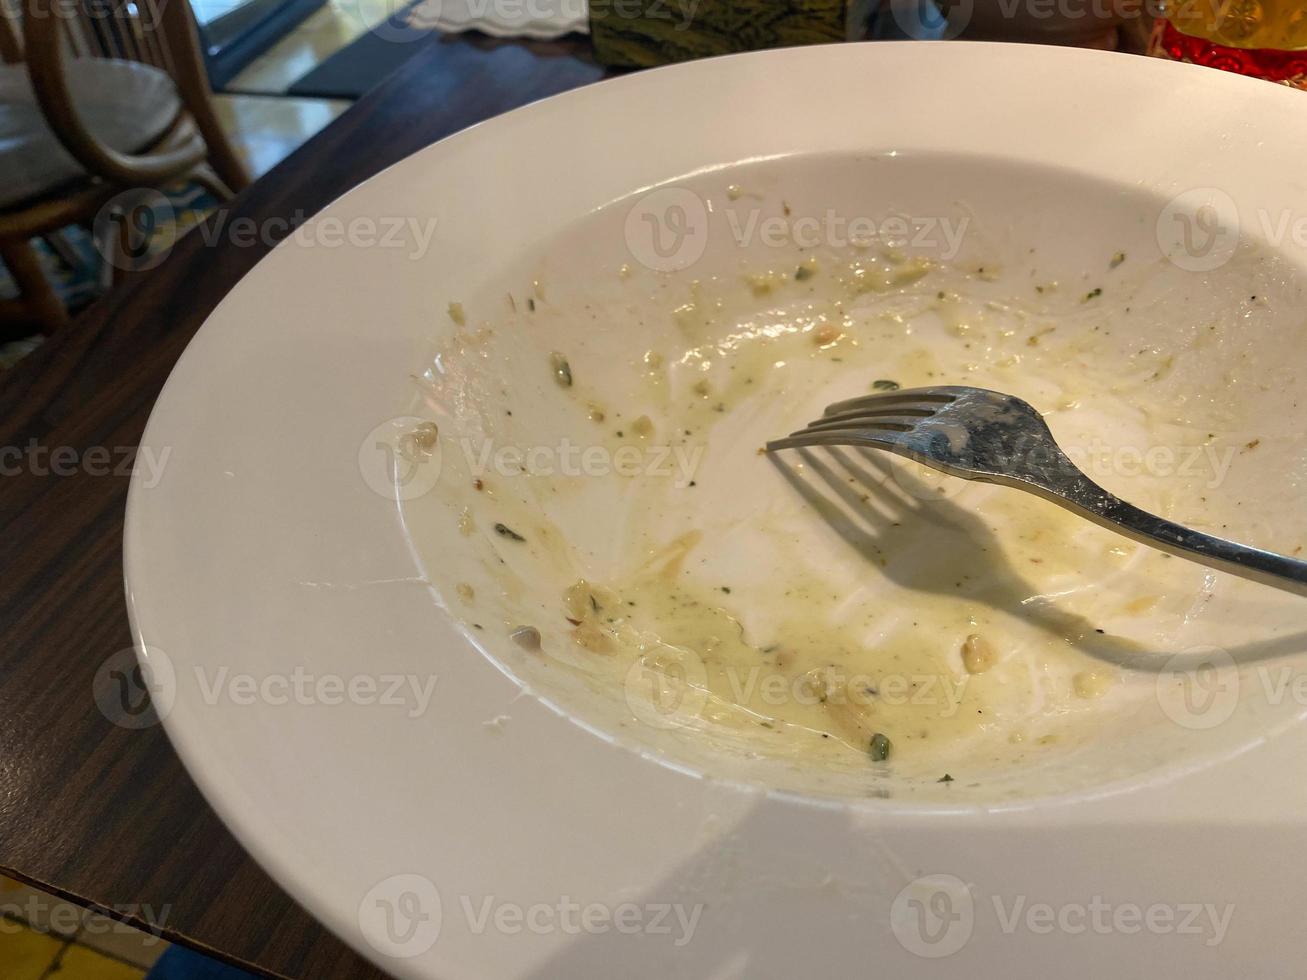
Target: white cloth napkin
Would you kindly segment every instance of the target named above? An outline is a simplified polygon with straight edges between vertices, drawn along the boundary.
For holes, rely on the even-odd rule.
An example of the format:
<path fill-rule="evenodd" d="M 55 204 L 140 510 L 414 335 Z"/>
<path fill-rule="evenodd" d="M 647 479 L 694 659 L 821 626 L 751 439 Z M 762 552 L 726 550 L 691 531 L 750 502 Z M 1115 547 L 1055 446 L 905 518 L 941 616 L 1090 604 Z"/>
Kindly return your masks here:
<path fill-rule="evenodd" d="M 424 0 L 411 10 L 407 19 L 409 26 L 420 28 L 432 28 L 451 33 L 475 29 L 497 37 L 525 37 L 539 39 L 552 39 L 571 32 L 588 32 L 588 0 Z"/>

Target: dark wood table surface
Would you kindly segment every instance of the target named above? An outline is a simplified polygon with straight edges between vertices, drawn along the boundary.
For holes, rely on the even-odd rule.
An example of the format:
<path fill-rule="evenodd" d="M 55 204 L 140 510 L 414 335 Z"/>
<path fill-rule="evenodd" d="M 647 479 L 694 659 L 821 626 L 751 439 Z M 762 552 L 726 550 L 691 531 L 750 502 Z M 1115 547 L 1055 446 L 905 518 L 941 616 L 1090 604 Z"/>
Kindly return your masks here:
<path fill-rule="evenodd" d="M 181 352 L 215 305 L 268 250 L 268 245 L 209 244 L 191 232 L 156 269 L 133 275 L 0 381 L 0 871 L 262 973 L 295 978 L 371 978 L 384 976 L 318 925 L 253 863 L 201 798 L 158 725 L 135 729 L 115 725 L 96 707 L 96 671 L 111 657 L 131 646 L 123 593 L 121 542 L 128 478 L 119 463 L 137 445 L 155 398 Z M 526 43 L 432 37 L 398 72 L 235 200 L 229 216 L 262 220 L 312 214 L 365 178 L 437 139 L 519 105 L 599 79 L 605 72 L 591 61 L 584 41 Z"/>

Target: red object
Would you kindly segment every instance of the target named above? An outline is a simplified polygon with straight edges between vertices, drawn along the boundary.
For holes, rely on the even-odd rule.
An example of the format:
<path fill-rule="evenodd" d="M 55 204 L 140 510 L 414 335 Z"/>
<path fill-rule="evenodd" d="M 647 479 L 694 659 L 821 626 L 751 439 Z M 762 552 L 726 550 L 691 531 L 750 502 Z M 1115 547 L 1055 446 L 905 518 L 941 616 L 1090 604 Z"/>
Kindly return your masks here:
<path fill-rule="evenodd" d="M 1230 47 L 1184 34 L 1167 21 L 1161 21 L 1160 33 L 1154 46 L 1158 51 L 1174 59 L 1274 81 L 1301 85 L 1307 82 L 1307 51 L 1289 51 L 1270 49 Z"/>

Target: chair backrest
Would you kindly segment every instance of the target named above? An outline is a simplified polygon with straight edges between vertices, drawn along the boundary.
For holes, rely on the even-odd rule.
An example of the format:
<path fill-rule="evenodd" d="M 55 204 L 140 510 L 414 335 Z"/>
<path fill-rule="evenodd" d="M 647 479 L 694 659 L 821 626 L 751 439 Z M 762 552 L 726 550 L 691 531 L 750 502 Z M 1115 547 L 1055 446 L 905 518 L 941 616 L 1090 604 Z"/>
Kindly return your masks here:
<path fill-rule="evenodd" d="M 34 27 L 43 39 L 50 34 L 59 34 L 64 54 L 73 57 L 101 57 L 140 62 L 152 65 L 174 75 L 187 72 L 193 66 L 203 78 L 203 64 L 189 6 L 186 0 L 23 0 L 0 0 L 0 9 L 5 10 L 12 43 L 0 37 L 0 49 L 16 46 L 16 54 L 22 58 L 25 34 Z"/>
<path fill-rule="evenodd" d="M 22 61 L 21 25 L 19 9 L 16 0 L 0 0 L 0 61 L 11 64 Z"/>
<path fill-rule="evenodd" d="M 65 69 L 70 58 L 109 58 L 139 62 L 161 69 L 172 78 L 182 102 L 211 140 L 220 136 L 210 101 L 210 92 L 193 17 L 187 0 L 21 0 L 24 4 L 22 20 L 22 55 L 43 113 L 61 142 L 89 172 L 130 185 L 163 179 L 204 156 L 196 141 L 143 155 L 124 154 L 96 141 L 74 104 Z"/>

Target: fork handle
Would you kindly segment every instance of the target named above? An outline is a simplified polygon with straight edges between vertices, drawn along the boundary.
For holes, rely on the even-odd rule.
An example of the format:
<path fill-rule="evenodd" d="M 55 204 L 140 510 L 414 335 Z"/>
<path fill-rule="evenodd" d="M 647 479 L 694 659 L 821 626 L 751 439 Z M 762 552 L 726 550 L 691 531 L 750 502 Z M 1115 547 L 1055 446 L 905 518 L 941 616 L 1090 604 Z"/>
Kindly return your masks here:
<path fill-rule="evenodd" d="M 1200 532 L 1149 513 L 1117 497 L 1082 475 L 1069 486 L 1064 483 L 1056 490 L 1036 484 L 1027 484 L 1027 489 L 1033 489 L 1044 498 L 1060 504 L 1106 528 L 1120 532 L 1137 541 L 1181 558 L 1302 596 L 1307 596 L 1307 562 Z"/>

